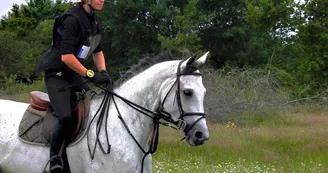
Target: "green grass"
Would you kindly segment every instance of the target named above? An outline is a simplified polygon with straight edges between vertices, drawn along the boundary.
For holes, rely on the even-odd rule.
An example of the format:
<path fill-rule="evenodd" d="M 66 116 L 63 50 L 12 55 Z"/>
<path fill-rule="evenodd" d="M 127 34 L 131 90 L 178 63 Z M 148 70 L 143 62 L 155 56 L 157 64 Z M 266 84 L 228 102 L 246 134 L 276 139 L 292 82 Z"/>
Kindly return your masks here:
<path fill-rule="evenodd" d="M 234 172 L 247 173 L 255 172 L 282 173 L 288 172 L 303 173 L 323 173 L 328 172 L 328 116 L 324 114 L 320 114 L 298 113 L 299 114 L 278 115 L 270 116 L 259 121 L 254 120 L 254 117 L 248 116 L 242 118 L 242 125 L 239 126 L 232 122 L 220 125 L 209 125 L 210 134 L 210 138 L 205 145 L 198 147 L 190 147 L 184 142 L 180 142 L 181 136 L 178 132 L 165 127 L 161 129 L 160 140 L 158 150 L 153 156 L 154 160 L 153 165 L 153 172 L 166 172 L 164 173 L 186 172 L 191 173 L 195 172 L 208 173 Z"/>
<path fill-rule="evenodd" d="M 323 113 L 328 111 L 320 109 L 314 105 L 306 106 L 302 105 L 302 112 L 292 110 L 299 113 L 280 114 L 282 113 L 267 113 L 259 115 L 249 113 L 241 116 L 231 118 L 231 121 L 223 124 L 209 124 L 210 138 L 205 145 L 198 147 L 193 147 L 189 146 L 183 141 L 178 141 L 182 138 L 181 133 L 166 127 L 161 127 L 159 144 L 157 152 L 153 156 L 153 172 L 157 173 L 253 173 L 324 173 L 328 172 L 328 115 Z M 45 91 L 44 80 L 36 81 L 31 85 L 18 84 L 9 79 L 4 83 L 0 91 L 0 99 L 7 99 L 26 102 L 29 102 L 29 92 L 35 90 Z"/>

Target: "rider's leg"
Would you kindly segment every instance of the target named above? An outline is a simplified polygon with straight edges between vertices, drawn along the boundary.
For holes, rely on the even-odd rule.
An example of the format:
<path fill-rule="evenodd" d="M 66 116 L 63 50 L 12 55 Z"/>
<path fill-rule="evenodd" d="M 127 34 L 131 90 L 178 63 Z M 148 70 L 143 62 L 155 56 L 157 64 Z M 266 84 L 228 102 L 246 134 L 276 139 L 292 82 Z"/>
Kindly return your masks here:
<path fill-rule="evenodd" d="M 55 77 L 49 77 L 45 80 L 48 93 L 51 103 L 52 108 L 53 108 L 57 118 L 54 125 L 50 143 L 50 157 L 58 159 L 53 159 L 50 163 L 50 171 L 53 172 L 61 172 L 63 167 L 61 164 L 61 157 L 57 157 L 60 153 L 64 140 L 67 130 L 71 122 L 71 88 L 68 88 L 62 91 L 59 91 L 60 88 L 65 87 L 70 85 L 70 82 L 61 77 Z M 55 169 L 52 171 L 52 168 L 57 168 Z"/>

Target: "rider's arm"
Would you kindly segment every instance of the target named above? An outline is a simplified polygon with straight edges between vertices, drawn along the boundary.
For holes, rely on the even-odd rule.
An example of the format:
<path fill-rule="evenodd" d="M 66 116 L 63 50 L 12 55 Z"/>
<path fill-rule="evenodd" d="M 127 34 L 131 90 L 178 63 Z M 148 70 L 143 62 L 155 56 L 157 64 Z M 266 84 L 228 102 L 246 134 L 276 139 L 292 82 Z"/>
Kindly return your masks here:
<path fill-rule="evenodd" d="M 62 35 L 60 48 L 61 54 L 61 60 L 70 68 L 82 76 L 85 76 L 87 70 L 78 60 L 75 56 L 74 54 L 81 41 L 82 38 L 80 29 L 80 25 L 76 18 L 71 16 L 69 16 L 65 18 L 65 19 L 62 26 Z"/>
<path fill-rule="evenodd" d="M 86 76 L 86 72 L 87 70 L 77 59 L 73 54 L 66 54 L 61 56 L 63 62 L 69 67 L 77 73 L 84 77 Z"/>
<path fill-rule="evenodd" d="M 97 52 L 93 53 L 93 60 L 96 67 L 98 71 L 106 70 L 105 60 L 104 55 L 102 51 Z"/>

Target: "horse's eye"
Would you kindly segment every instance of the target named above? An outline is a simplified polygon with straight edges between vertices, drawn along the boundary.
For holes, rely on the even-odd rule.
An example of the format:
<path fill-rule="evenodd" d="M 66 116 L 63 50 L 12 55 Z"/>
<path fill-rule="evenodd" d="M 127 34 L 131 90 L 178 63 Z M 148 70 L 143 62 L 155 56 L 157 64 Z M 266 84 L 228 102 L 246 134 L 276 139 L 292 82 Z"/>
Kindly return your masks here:
<path fill-rule="evenodd" d="M 190 97 L 191 95 L 192 97 L 192 91 L 190 90 L 185 90 L 183 91 L 185 95 Z"/>

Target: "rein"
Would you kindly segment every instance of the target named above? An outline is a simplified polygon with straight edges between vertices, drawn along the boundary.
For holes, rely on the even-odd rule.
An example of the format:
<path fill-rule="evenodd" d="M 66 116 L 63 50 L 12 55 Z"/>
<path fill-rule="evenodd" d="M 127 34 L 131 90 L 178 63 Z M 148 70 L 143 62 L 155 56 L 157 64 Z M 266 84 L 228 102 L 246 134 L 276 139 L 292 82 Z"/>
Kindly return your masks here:
<path fill-rule="evenodd" d="M 94 158 L 95 150 L 98 142 L 101 147 L 102 151 L 105 155 L 110 153 L 110 143 L 109 145 L 107 126 L 106 127 L 106 137 L 107 141 L 108 149 L 107 151 L 104 150 L 99 140 L 99 134 L 101 127 L 102 122 L 106 111 L 108 111 L 109 105 L 109 101 L 105 103 L 108 98 L 112 99 L 113 102 L 118 113 L 118 117 L 122 122 L 128 133 L 132 138 L 140 149 L 144 154 L 142 161 L 141 173 L 143 172 L 144 160 L 145 159 L 147 155 L 155 153 L 157 146 L 158 142 L 159 124 L 166 125 L 166 124 L 159 121 L 162 117 L 157 113 L 145 108 L 138 105 L 126 99 L 115 93 L 107 88 L 106 88 L 99 86 L 97 86 L 105 91 L 106 91 L 105 95 L 100 106 L 95 115 L 91 121 L 88 127 L 88 131 L 89 130 L 92 122 L 101 109 L 101 113 L 97 123 L 96 129 L 97 135 L 95 144 L 93 150 L 92 154 L 90 149 L 89 142 L 88 143 L 88 147 L 91 158 L 92 159 Z M 128 105 L 139 112 L 153 119 L 154 127 L 151 146 L 148 151 L 145 151 L 140 144 L 136 139 L 127 125 L 122 116 L 115 100 L 115 96 L 123 101 Z M 106 123 L 107 125 L 108 114 L 106 114 Z M 171 119 L 167 119 L 168 121 L 173 122 L 175 122 Z M 88 134 L 87 137 L 87 141 L 89 141 L 88 138 Z M 153 115 L 148 115 L 151 114 Z"/>
<path fill-rule="evenodd" d="M 104 154 L 109 154 L 110 152 L 111 145 L 109 144 L 109 140 L 107 126 L 105 126 L 106 141 L 107 147 L 107 151 L 105 151 L 105 150 L 101 143 L 99 139 L 99 135 L 101 130 L 104 118 L 105 118 L 105 124 L 107 124 L 108 120 L 108 112 L 106 115 L 106 111 L 107 113 L 109 109 L 110 99 L 112 99 L 112 97 L 107 91 L 95 115 L 90 122 L 87 129 L 87 141 L 89 153 L 92 160 L 93 160 L 94 157 L 97 144 L 99 144 L 99 145 L 101 149 Z M 91 149 L 88 140 L 89 142 L 89 135 L 88 131 L 89 131 L 91 125 L 98 113 L 100 113 L 99 116 L 99 118 L 96 125 L 96 138 L 93 150 L 92 152 Z"/>

